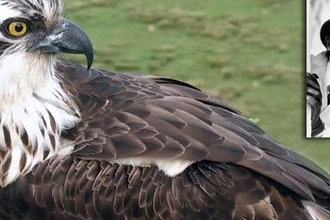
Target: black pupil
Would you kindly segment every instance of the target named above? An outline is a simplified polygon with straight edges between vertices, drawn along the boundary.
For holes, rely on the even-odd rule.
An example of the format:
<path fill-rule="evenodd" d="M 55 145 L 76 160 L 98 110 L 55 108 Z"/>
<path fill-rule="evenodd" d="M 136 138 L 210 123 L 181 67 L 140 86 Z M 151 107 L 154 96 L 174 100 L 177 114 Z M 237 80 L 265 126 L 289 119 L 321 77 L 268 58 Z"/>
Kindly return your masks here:
<path fill-rule="evenodd" d="M 16 32 L 20 32 L 23 31 L 24 28 L 22 24 L 18 23 L 17 25 L 16 23 L 15 30 Z"/>

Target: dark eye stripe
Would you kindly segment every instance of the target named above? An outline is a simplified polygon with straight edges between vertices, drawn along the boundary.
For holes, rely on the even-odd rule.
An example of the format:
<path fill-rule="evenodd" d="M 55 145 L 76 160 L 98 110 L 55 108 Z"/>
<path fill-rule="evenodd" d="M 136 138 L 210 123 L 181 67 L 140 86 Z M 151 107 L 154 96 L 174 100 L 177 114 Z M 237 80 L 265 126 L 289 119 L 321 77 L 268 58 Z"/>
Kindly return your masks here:
<path fill-rule="evenodd" d="M 11 44 L 9 43 L 0 41 L 0 57 L 4 52 L 5 50 L 11 46 Z"/>

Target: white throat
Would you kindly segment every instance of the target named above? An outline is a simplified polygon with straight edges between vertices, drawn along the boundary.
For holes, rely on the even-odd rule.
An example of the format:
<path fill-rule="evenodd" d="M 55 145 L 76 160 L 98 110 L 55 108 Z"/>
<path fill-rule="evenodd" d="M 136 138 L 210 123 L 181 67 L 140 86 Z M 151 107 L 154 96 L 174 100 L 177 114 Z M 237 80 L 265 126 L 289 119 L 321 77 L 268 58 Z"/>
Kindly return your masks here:
<path fill-rule="evenodd" d="M 34 93 L 39 92 L 37 91 L 42 89 L 45 85 L 45 83 L 49 83 L 51 78 L 55 71 L 53 67 L 56 61 L 56 57 L 46 56 L 36 56 L 30 55 L 26 53 L 14 53 L 3 56 L 0 62 L 0 99 L 3 104 L 0 108 L 2 110 L 10 105 L 10 104 L 21 103 Z"/>
<path fill-rule="evenodd" d="M 65 91 L 61 86 L 55 72 L 56 58 L 49 55 L 32 56 L 28 54 L 16 54 L 3 56 L 0 66 L 0 173 L 0 185 L 4 186 L 16 180 L 19 175 L 24 175 L 30 171 L 35 164 L 63 151 L 70 153 L 71 151 L 61 144 L 60 133 L 65 129 L 73 127 L 79 120 L 79 113 L 75 105 L 71 103 L 68 96 Z"/>

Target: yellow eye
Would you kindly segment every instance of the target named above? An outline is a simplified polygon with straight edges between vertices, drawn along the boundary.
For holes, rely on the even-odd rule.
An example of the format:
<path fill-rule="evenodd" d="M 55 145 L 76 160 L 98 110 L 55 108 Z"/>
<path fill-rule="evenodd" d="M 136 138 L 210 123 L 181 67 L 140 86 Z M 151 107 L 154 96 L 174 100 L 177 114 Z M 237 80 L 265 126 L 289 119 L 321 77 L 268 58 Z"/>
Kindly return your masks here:
<path fill-rule="evenodd" d="M 25 22 L 21 21 L 14 21 L 8 24 L 7 29 L 8 34 L 12 36 L 13 37 L 21 37 L 25 35 L 28 31 L 28 26 Z"/>

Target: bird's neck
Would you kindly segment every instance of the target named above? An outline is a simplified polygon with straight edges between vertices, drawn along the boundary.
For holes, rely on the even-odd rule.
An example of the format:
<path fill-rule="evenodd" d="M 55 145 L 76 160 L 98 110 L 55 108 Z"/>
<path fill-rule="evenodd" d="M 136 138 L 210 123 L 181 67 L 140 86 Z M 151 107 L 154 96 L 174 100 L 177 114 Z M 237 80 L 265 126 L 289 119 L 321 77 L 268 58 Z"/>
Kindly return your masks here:
<path fill-rule="evenodd" d="M 65 144 L 60 138 L 61 133 L 66 129 L 73 127 L 79 120 L 79 113 L 76 107 L 68 96 L 68 92 L 61 86 L 55 70 L 55 63 L 51 60 L 44 60 L 42 61 L 23 65 L 20 63 L 0 63 L 0 164 L 0 186 L 4 186 L 14 181 L 20 176 L 30 172 L 34 165 L 56 154 L 63 153 L 70 153 L 71 146 Z"/>

